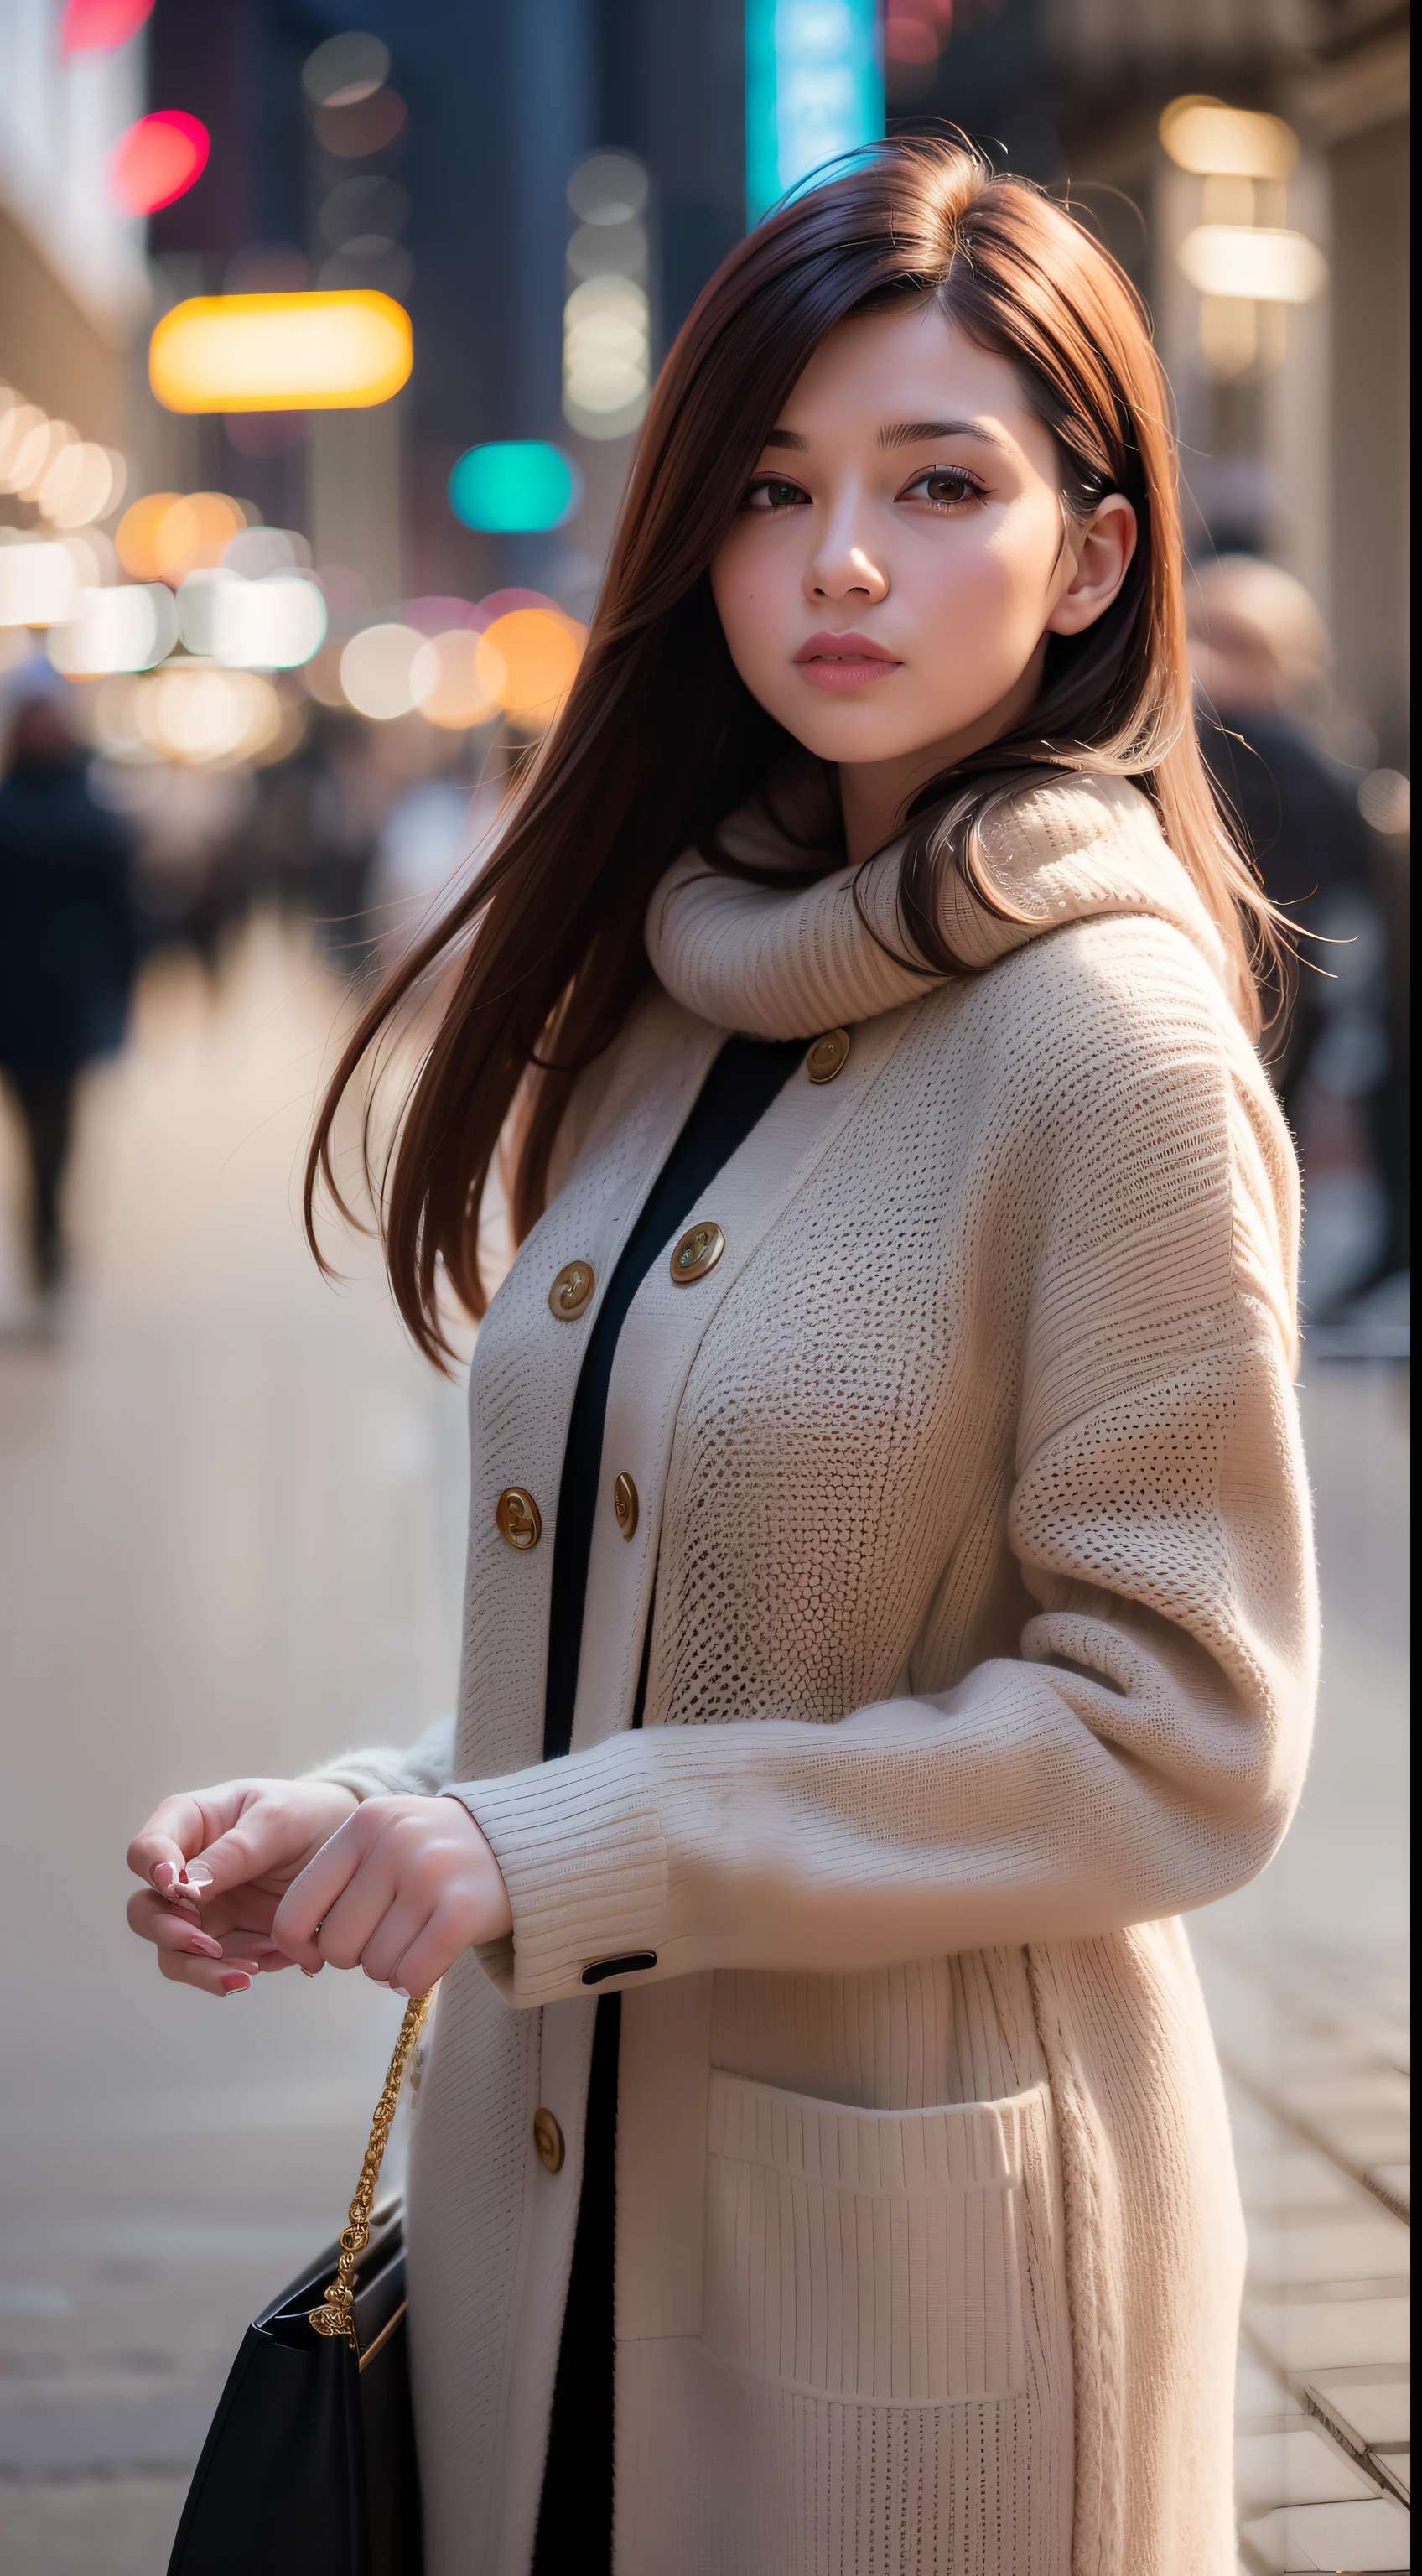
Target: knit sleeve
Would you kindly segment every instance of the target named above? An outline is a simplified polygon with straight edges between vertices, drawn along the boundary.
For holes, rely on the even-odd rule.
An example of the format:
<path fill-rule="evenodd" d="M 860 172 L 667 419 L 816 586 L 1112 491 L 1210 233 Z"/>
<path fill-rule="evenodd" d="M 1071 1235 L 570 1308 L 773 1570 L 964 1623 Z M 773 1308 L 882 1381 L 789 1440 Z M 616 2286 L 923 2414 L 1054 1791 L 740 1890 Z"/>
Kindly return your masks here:
<path fill-rule="evenodd" d="M 359 1799 L 385 1796 L 440 1795 L 449 1783 L 454 1767 L 455 1716 L 451 1713 L 434 1722 L 415 1743 L 405 1747 L 367 1747 L 352 1750 L 314 1767 L 305 1777 L 332 1782 L 347 1788 Z"/>
<path fill-rule="evenodd" d="M 510 2000 L 531 2005 L 581 1991 L 587 1968 L 623 1959 L 608 1983 L 726 1968 L 849 1972 L 956 1949 L 1093 1935 L 1199 1906 L 1251 1878 L 1276 1849 L 1301 1785 L 1312 1709 L 1317 1634 L 1307 1496 L 1291 1379 L 1295 1179 L 1286 1138 L 1244 1049 L 1203 1050 L 1184 1113 L 1123 1089 L 1112 1122 L 1085 1121 L 1082 1152 L 1064 1161 L 1036 1261 L 1006 1536 L 1031 1605 L 1015 1653 L 979 1661 L 951 1689 L 881 1701 L 838 1720 L 653 1727 L 545 1767 L 456 1788 L 494 1846 L 510 1892 L 515 1934 L 484 1963 Z"/>

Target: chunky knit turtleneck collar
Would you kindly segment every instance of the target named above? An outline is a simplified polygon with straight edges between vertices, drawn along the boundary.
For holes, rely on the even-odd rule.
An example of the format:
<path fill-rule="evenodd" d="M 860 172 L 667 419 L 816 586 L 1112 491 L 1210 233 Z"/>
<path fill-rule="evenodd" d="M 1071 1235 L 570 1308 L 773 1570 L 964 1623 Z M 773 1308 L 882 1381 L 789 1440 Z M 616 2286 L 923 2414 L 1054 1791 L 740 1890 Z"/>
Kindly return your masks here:
<path fill-rule="evenodd" d="M 695 851 L 683 854 L 660 881 L 647 912 L 646 943 L 657 977 L 676 1000 L 716 1026 L 769 1039 L 810 1038 L 827 1028 L 864 1021 L 922 995 L 943 978 L 899 964 L 905 940 L 898 916 L 898 877 L 905 844 L 901 836 L 861 871 L 843 865 L 810 884 L 781 889 L 714 872 Z M 1182 864 L 1167 847 L 1149 799 L 1121 777 L 1072 773 L 1034 782 L 991 807 L 979 830 L 982 873 L 1016 919 L 992 913 L 954 872 L 946 878 L 943 929 L 951 950 L 970 968 L 985 967 L 1036 936 L 1089 916 L 1143 911 L 1173 922 L 1201 952 L 1223 982 L 1227 977 L 1223 944 Z M 806 850 L 754 803 L 730 819 L 720 835 L 730 855 L 764 866 L 804 867 Z"/>

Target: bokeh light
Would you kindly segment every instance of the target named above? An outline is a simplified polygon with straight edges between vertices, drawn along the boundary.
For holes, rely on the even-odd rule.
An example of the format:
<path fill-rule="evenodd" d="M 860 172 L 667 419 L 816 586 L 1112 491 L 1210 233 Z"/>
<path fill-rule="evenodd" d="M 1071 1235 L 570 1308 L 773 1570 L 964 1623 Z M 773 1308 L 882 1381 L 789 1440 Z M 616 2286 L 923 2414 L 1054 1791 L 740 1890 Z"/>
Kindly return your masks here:
<path fill-rule="evenodd" d="M 77 442 L 77 435 L 67 422 L 53 421 L 38 407 L 31 404 L 13 404 L 0 421 L 0 491 L 17 494 L 24 499 L 34 499 L 56 458 L 64 447 Z"/>
<path fill-rule="evenodd" d="M 74 557 L 63 543 L 35 539 L 20 531 L 0 530 L 0 628 L 47 626 L 71 615 L 78 585 Z"/>
<path fill-rule="evenodd" d="M 397 140 L 407 122 L 404 100 L 386 87 L 354 100 L 336 96 L 317 109 L 314 122 L 317 139 L 325 152 L 343 159 L 365 158 L 385 150 Z"/>
<path fill-rule="evenodd" d="M 272 682 L 253 673 L 226 670 L 202 664 L 171 664 L 136 690 L 133 710 L 139 735 L 152 751 L 165 758 L 183 762 L 219 762 L 253 758 L 280 737 L 283 707 Z"/>
<path fill-rule="evenodd" d="M 1404 773 L 1388 768 L 1378 768 L 1364 778 L 1357 791 L 1357 802 L 1366 824 L 1386 836 L 1403 835 L 1410 832 L 1410 780 Z"/>
<path fill-rule="evenodd" d="M 199 119 L 181 110 L 161 110 L 145 116 L 130 127 L 115 146 L 109 163 L 109 186 L 116 203 L 130 216 L 149 215 L 176 201 L 192 187 L 205 169 L 211 148 L 207 129 Z"/>
<path fill-rule="evenodd" d="M 149 371 L 153 392 L 167 408 L 180 412 L 229 412 L 362 407 L 388 400 L 408 378 L 413 358 L 409 316 L 399 304 L 374 289 L 193 298 L 176 305 L 157 325 L 150 340 Z"/>
<path fill-rule="evenodd" d="M 582 220 L 568 247 L 568 271 L 573 283 L 564 308 L 563 411 L 571 426 L 592 439 L 612 439 L 636 429 L 645 413 L 650 387 L 650 312 L 646 290 L 648 238 L 640 218 L 648 197 L 647 173 L 639 161 L 626 153 L 608 152 L 593 154 L 573 171 L 567 191 L 570 208 Z"/>
<path fill-rule="evenodd" d="M 232 541 L 246 528 L 246 517 L 240 503 L 226 495 L 214 493 L 179 494 L 163 492 L 142 496 L 126 510 L 114 535 L 119 563 L 137 581 L 163 580 L 174 586 L 193 570 L 219 565 Z"/>
<path fill-rule="evenodd" d="M 489 637 L 465 627 L 448 630 L 423 642 L 411 665 L 411 687 L 415 703 L 428 721 L 444 729 L 463 729 L 485 722 L 501 705 L 508 678 L 507 664 Z"/>
<path fill-rule="evenodd" d="M 223 565 L 252 581 L 271 574 L 311 568 L 312 550 L 306 538 L 296 530 L 256 525 L 242 529 L 231 541 L 222 556 Z"/>
<path fill-rule="evenodd" d="M 112 52 L 131 39 L 151 14 L 155 0 L 66 0 L 61 25 L 61 40 L 65 56 L 88 52 Z"/>
<path fill-rule="evenodd" d="M 1242 225 L 1208 224 L 1195 228 L 1181 243 L 1178 256 L 1183 275 L 1202 293 L 1210 297 L 1296 305 L 1311 301 L 1327 282 L 1328 266 L 1317 246 L 1299 232 Z"/>
<path fill-rule="evenodd" d="M 628 153 L 602 152 L 589 155 L 574 171 L 567 185 L 568 204 L 581 223 L 607 226 L 625 223 L 644 212 L 648 195 L 648 179 L 644 164 Z"/>
<path fill-rule="evenodd" d="M 340 666 L 344 647 L 340 643 L 328 641 L 312 659 L 302 667 L 300 677 L 308 693 L 318 704 L 331 709 L 345 709 L 349 704 L 340 678 Z"/>
<path fill-rule="evenodd" d="M 77 528 L 103 518 L 120 503 L 127 475 L 126 461 L 115 452 L 90 441 L 64 446 L 47 466 L 36 497 L 41 514 L 56 528 Z"/>
<path fill-rule="evenodd" d="M 405 600 L 402 610 L 403 621 L 415 627 L 422 635 L 433 638 L 453 628 L 474 628 L 481 631 L 491 620 L 493 612 L 486 616 L 470 602 L 453 594 L 433 594 Z"/>
<path fill-rule="evenodd" d="M 177 640 L 178 620 L 172 597 L 166 586 L 155 584 L 79 590 L 70 617 L 51 628 L 46 647 L 52 666 L 70 678 L 146 670 L 165 658 Z"/>
<path fill-rule="evenodd" d="M 894 65 L 925 66 L 936 63 L 940 49 L 939 33 L 926 5 L 921 10 L 910 10 L 899 0 L 897 5 L 891 5 L 886 16 L 884 42 L 885 58 Z"/>
<path fill-rule="evenodd" d="M 564 413 L 571 426 L 592 439 L 621 437 L 639 425 L 645 413 L 650 383 L 650 320 L 647 293 L 639 283 L 621 275 L 594 276 L 577 285 L 567 299 L 564 316 Z"/>
<path fill-rule="evenodd" d="M 376 721 L 389 721 L 412 711 L 416 703 L 413 675 L 415 662 L 426 641 L 415 628 L 396 621 L 367 627 L 350 639 L 341 655 L 339 669 L 341 685 L 348 702 L 360 713 Z"/>
<path fill-rule="evenodd" d="M 503 709 L 517 721 L 542 727 L 552 721 L 572 684 L 586 640 L 586 629 L 550 608 L 519 608 L 495 619 L 486 630 L 486 640 L 503 661 L 506 675 L 499 697 Z"/>
<path fill-rule="evenodd" d="M 121 567 L 136 581 L 154 580 L 157 576 L 154 536 L 166 512 L 178 504 L 184 496 L 173 492 L 157 492 L 142 496 L 133 502 L 124 513 L 115 532 L 115 547 Z"/>
<path fill-rule="evenodd" d="M 645 283 L 648 263 L 648 238 L 645 226 L 634 217 L 614 225 L 582 224 L 572 236 L 566 248 L 566 266 L 574 282 L 607 274 L 629 275 Z"/>
<path fill-rule="evenodd" d="M 223 493 L 201 492 L 179 498 L 161 516 L 151 538 L 156 576 L 174 585 L 195 570 L 220 564 L 228 546 L 247 524 L 241 504 Z"/>
<path fill-rule="evenodd" d="M 1159 134 L 1166 152 L 1177 165 L 1197 175 L 1277 181 L 1289 178 L 1299 158 L 1298 138 L 1284 120 L 1271 115 L 1231 108 L 1214 97 L 1184 95 L 1170 103 L 1159 118 Z"/>
<path fill-rule="evenodd" d="M 555 601 L 543 592 L 521 587 L 505 587 L 488 594 L 471 611 L 471 622 L 484 632 L 499 618 L 519 609 L 540 609 L 555 615 L 561 614 Z"/>
<path fill-rule="evenodd" d="M 387 79 L 390 67 L 390 53 L 379 37 L 366 31 L 352 30 L 334 35 L 315 48 L 305 61 L 302 73 L 303 88 L 314 104 L 354 105 L 378 91 Z"/>
<path fill-rule="evenodd" d="M 456 462 L 449 479 L 449 500 L 455 516 L 472 529 L 498 533 L 549 531 L 565 523 L 581 504 L 582 480 L 575 463 L 560 448 L 540 440 L 493 442 L 470 449 Z"/>
<path fill-rule="evenodd" d="M 191 573 L 180 586 L 177 601 L 179 632 L 188 652 L 211 658 L 227 667 L 261 670 L 296 668 L 313 657 L 326 634 L 326 606 L 318 585 L 293 573 L 276 573 L 253 580 L 225 567 Z"/>

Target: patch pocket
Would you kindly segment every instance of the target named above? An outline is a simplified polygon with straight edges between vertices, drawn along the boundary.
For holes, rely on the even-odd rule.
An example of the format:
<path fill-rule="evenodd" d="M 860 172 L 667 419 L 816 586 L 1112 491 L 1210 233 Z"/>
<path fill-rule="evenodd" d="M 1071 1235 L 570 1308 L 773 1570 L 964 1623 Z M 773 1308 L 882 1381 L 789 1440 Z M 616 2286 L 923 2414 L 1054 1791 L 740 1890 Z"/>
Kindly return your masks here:
<path fill-rule="evenodd" d="M 721 2361 L 753 2377 L 830 2399 L 891 2404 L 1008 2398 L 1025 2388 L 1024 2285 L 1027 2272 L 1024 2169 L 1035 2179 L 1050 2171 L 1051 2104 L 1045 2084 L 1007 2099 L 900 2112 L 868 2111 L 807 2097 L 711 2069 L 709 2100 L 705 2340 Z"/>

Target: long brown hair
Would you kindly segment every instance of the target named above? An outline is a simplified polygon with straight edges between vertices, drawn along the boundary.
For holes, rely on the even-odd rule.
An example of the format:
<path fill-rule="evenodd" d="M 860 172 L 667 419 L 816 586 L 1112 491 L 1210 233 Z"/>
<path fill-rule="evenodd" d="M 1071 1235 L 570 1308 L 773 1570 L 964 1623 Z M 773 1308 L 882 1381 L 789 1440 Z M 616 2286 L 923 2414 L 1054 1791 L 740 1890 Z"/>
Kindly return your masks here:
<path fill-rule="evenodd" d="M 745 689 L 728 656 L 708 575 L 781 407 L 825 332 L 852 312 L 929 294 L 977 345 L 1008 358 L 1060 449 L 1064 508 L 1085 517 L 1107 491 L 1123 491 L 1137 511 L 1138 546 L 1117 600 L 1082 636 L 1051 639 L 1042 690 L 1028 723 L 916 797 L 900 893 L 905 935 L 930 967 L 947 970 L 934 883 L 945 866 L 975 875 L 973 811 L 1025 770 L 1062 766 L 1128 774 L 1142 787 L 1231 950 L 1242 1017 L 1258 1029 L 1252 957 L 1269 935 L 1269 906 L 1222 829 L 1195 738 L 1186 643 L 1180 525 L 1168 392 L 1140 300 L 1121 270 L 1069 214 L 1028 183 L 994 173 L 964 145 L 918 137 L 888 143 L 774 213 L 731 254 L 701 295 L 666 360 L 654 394 L 583 659 L 564 707 L 527 769 L 491 860 L 363 1009 L 323 1099 L 308 1160 L 304 1210 L 314 1251 L 317 1183 L 348 1213 L 332 1172 L 332 1121 L 358 1067 L 442 960 L 450 977 L 445 1004 L 373 1189 L 395 1301 L 418 1344 L 437 1362 L 449 1353 L 438 1310 L 439 1270 L 474 1316 L 488 1303 L 479 1256 L 480 1204 L 517 1095 L 509 1195 L 514 1236 L 521 1241 L 543 1208 L 550 1152 L 575 1073 L 610 1044 L 649 973 L 642 928 L 650 893 L 674 856 L 697 842 L 715 858 L 716 826 L 765 781 L 790 740 Z"/>

